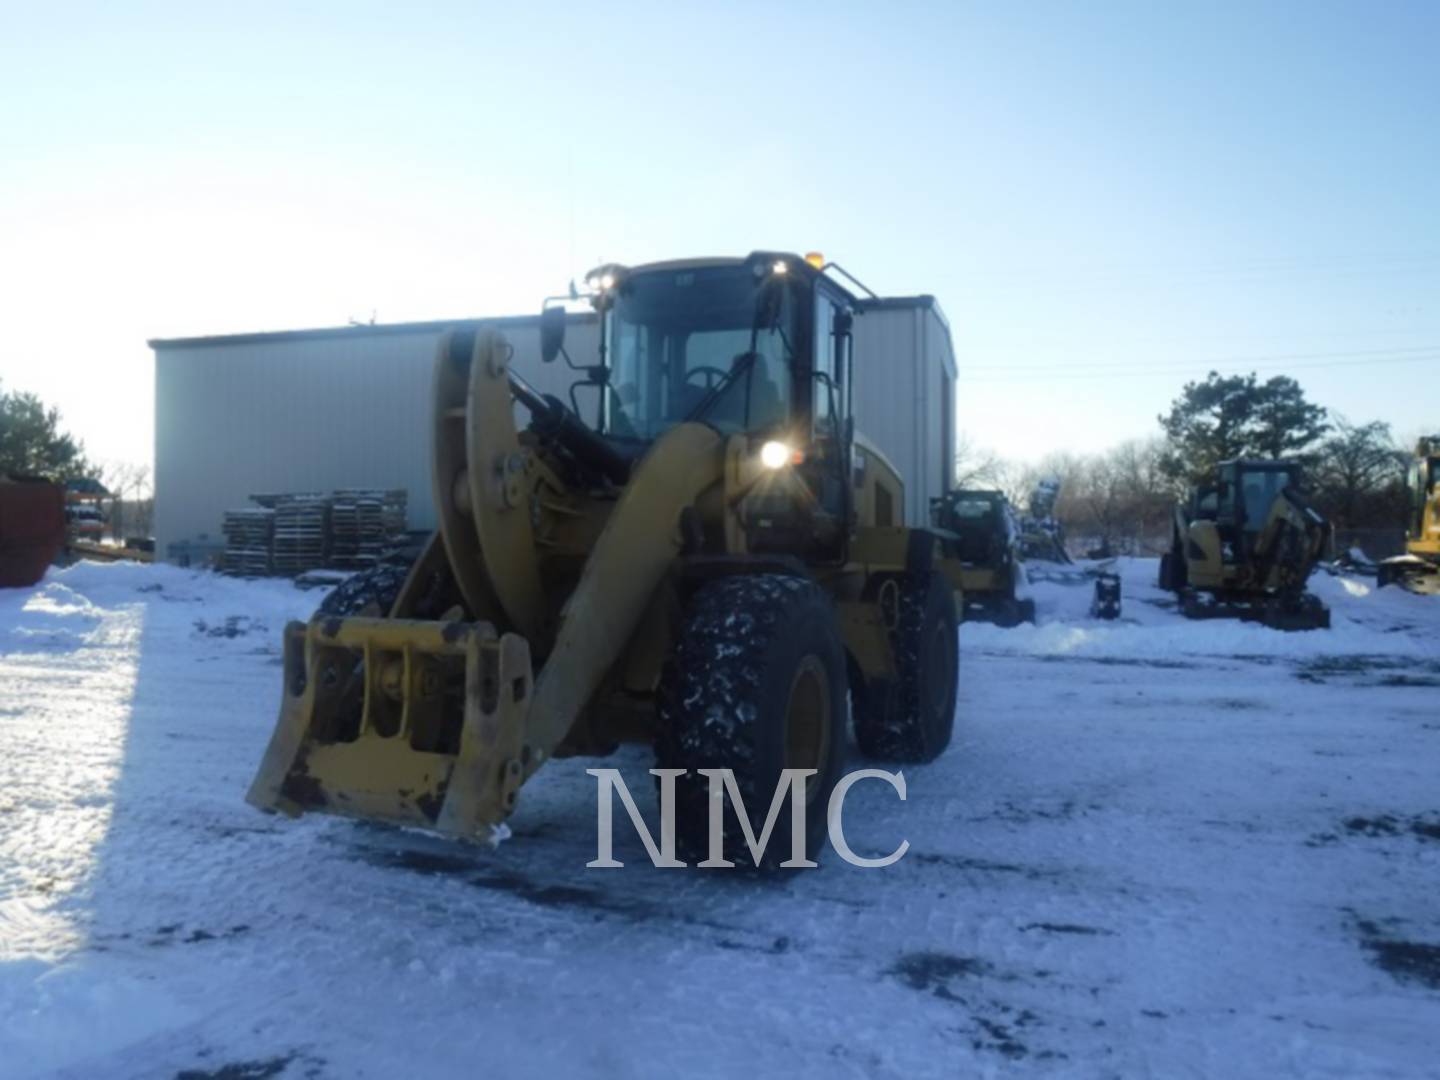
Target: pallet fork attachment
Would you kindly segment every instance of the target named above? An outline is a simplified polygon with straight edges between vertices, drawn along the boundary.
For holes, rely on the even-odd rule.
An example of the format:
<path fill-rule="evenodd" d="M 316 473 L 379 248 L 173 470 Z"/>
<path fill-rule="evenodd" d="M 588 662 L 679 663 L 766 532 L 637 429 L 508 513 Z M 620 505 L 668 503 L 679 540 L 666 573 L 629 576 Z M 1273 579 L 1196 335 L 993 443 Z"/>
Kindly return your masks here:
<path fill-rule="evenodd" d="M 486 840 L 514 808 L 528 755 L 524 737 L 533 684 L 528 643 L 516 634 L 497 635 L 491 624 L 362 618 L 318 618 L 307 624 L 291 623 L 285 633 L 284 694 L 279 720 L 247 799 L 254 806 L 295 816 L 309 809 L 421 827 L 462 838 Z"/>

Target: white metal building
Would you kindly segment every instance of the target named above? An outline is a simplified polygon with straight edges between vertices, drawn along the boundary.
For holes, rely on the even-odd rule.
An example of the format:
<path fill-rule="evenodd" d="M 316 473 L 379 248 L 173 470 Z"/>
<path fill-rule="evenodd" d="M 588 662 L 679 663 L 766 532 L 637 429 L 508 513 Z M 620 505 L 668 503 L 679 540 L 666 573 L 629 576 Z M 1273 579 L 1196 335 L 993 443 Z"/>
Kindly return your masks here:
<path fill-rule="evenodd" d="M 168 558 L 172 544 L 205 536 L 218 543 L 223 511 L 245 505 L 251 493 L 321 491 L 349 488 L 402 488 L 408 491 L 410 528 L 427 530 L 435 525 L 429 477 L 431 372 L 438 340 L 447 329 L 493 326 L 503 331 L 515 348 L 514 370 L 538 389 L 565 400 L 576 375 L 563 363 L 540 363 L 538 317 L 524 316 L 151 341 L 156 376 L 155 517 L 157 553 Z M 946 489 L 953 455 L 955 364 L 948 327 L 932 297 L 864 301 L 854 320 L 855 424 L 890 457 L 905 479 L 908 524 L 928 523 L 928 499 Z M 580 364 L 597 352 L 597 319 L 591 314 L 575 314 L 567 330 L 566 349 Z"/>
<path fill-rule="evenodd" d="M 856 427 L 888 456 L 905 481 L 906 525 L 929 526 L 929 501 L 949 489 L 954 472 L 956 429 L 956 363 L 949 326 L 935 298 L 926 296 L 861 301 L 853 326 L 854 409 Z"/>

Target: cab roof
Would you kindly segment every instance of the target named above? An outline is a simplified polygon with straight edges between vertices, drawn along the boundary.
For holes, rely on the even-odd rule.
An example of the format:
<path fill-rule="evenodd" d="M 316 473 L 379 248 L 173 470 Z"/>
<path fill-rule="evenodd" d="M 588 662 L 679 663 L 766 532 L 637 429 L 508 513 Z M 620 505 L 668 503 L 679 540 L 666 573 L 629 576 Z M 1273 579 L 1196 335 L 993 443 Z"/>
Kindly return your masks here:
<path fill-rule="evenodd" d="M 830 275 L 824 273 L 813 266 L 802 256 L 792 252 L 756 250 L 743 257 L 727 256 L 700 257 L 660 261 L 632 266 L 615 265 L 611 269 L 625 274 L 645 272 L 748 266 L 756 263 L 784 261 L 790 272 L 799 272 L 811 278 L 824 278 L 831 286 L 840 290 L 851 303 L 858 305 L 861 301 L 853 292 Z"/>
<path fill-rule="evenodd" d="M 948 332 L 949 322 L 935 297 L 930 294 L 907 296 L 883 296 L 874 294 L 860 282 L 854 282 L 869 295 L 861 296 L 832 273 L 816 268 L 795 252 L 756 250 L 744 256 L 712 256 L 659 261 L 631 266 L 620 264 L 608 264 L 591 271 L 589 277 L 605 269 L 620 274 L 645 272 L 744 266 L 759 262 L 785 261 L 792 272 L 798 272 L 812 279 L 820 278 L 839 293 L 857 312 L 894 308 L 915 308 L 931 311 Z M 834 267 L 848 278 L 850 273 L 836 263 L 827 263 L 825 268 Z"/>

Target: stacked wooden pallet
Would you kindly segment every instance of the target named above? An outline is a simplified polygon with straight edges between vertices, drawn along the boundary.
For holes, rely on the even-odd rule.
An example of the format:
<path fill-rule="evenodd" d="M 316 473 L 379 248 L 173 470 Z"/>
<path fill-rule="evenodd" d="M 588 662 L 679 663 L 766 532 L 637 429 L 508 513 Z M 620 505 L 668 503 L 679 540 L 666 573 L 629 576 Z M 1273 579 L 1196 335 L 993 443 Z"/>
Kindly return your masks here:
<path fill-rule="evenodd" d="M 272 560 L 275 573 L 283 575 L 295 575 L 327 565 L 330 499 L 323 496 L 298 495 L 282 497 L 275 504 L 275 528 Z"/>
<path fill-rule="evenodd" d="M 405 538 L 408 499 L 404 490 L 343 490 L 330 493 L 260 493 L 249 497 L 257 506 L 227 512 L 224 521 L 226 544 L 224 567 L 227 573 L 248 576 L 271 574 L 293 576 L 324 568 L 353 571 L 373 566 Z"/>
<path fill-rule="evenodd" d="M 259 506 L 234 509 L 224 512 L 222 528 L 226 543 L 223 561 L 224 572 L 238 576 L 265 576 L 272 573 L 271 555 L 273 542 L 275 510 Z"/>
<path fill-rule="evenodd" d="M 388 544 L 399 540 L 407 532 L 408 522 L 408 493 L 403 489 L 385 491 L 381 500 L 381 512 L 382 526 Z"/>
<path fill-rule="evenodd" d="M 330 536 L 330 567 L 360 569 L 374 565 L 404 531 L 406 514 L 406 492 L 390 491 L 345 490 L 336 492 L 331 503 Z"/>

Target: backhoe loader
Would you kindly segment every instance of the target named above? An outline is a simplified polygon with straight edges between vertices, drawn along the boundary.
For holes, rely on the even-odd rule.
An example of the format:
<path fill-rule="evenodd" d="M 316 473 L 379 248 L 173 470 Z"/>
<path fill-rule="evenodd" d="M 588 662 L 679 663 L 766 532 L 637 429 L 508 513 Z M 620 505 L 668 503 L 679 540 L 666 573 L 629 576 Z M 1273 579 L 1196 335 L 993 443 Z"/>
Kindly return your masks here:
<path fill-rule="evenodd" d="M 955 596 L 937 565 L 940 545 L 929 531 L 904 528 L 903 479 L 852 425 L 852 365 L 886 360 L 851 356 L 856 300 L 823 265 L 790 254 L 758 252 L 746 257 L 600 267 L 587 278 L 587 296 L 601 319 L 598 355 L 574 359 L 566 352 L 564 303 L 541 312 L 541 357 L 575 369 L 569 403 L 537 393 L 511 368 L 512 348 L 495 330 L 451 331 L 439 343 L 434 372 L 432 474 L 439 529 L 396 591 L 383 575 L 336 592 L 313 620 L 286 629 L 281 717 L 247 797 L 254 805 L 291 814 L 317 811 L 415 826 L 466 839 L 488 839 L 516 808 L 522 786 L 552 757 L 607 754 L 624 742 L 649 743 L 659 768 L 676 769 L 675 836 L 682 859 L 708 850 L 708 781 L 697 769 L 729 768 L 750 814 L 764 814 L 785 768 L 808 770 L 801 817 L 808 851 L 819 848 L 829 795 L 841 774 L 850 715 L 861 752 L 883 761 L 930 762 L 951 740 L 958 674 Z M 749 862 L 742 830 L 729 812 L 722 831 L 726 858 Z M 780 813 L 768 852 L 790 851 L 793 817 Z"/>
<path fill-rule="evenodd" d="M 1301 469 L 1295 462 L 1279 460 L 1234 460 L 1220 463 L 1211 482 L 1192 488 L 1186 501 L 1176 507 L 1171 550 L 1160 559 L 1159 586 L 1177 593 L 1181 612 L 1190 618 L 1231 617 L 1261 622 L 1273 628 L 1291 630 L 1329 628 L 1330 612 L 1305 586 L 1310 572 L 1331 547 L 1331 525 L 1300 495 Z"/>
<path fill-rule="evenodd" d="M 1405 554 L 1381 561 L 1378 570 L 1378 586 L 1398 583 L 1411 591 L 1426 594 L 1440 593 L 1440 434 L 1419 439 L 1407 479 L 1408 504 Z"/>

